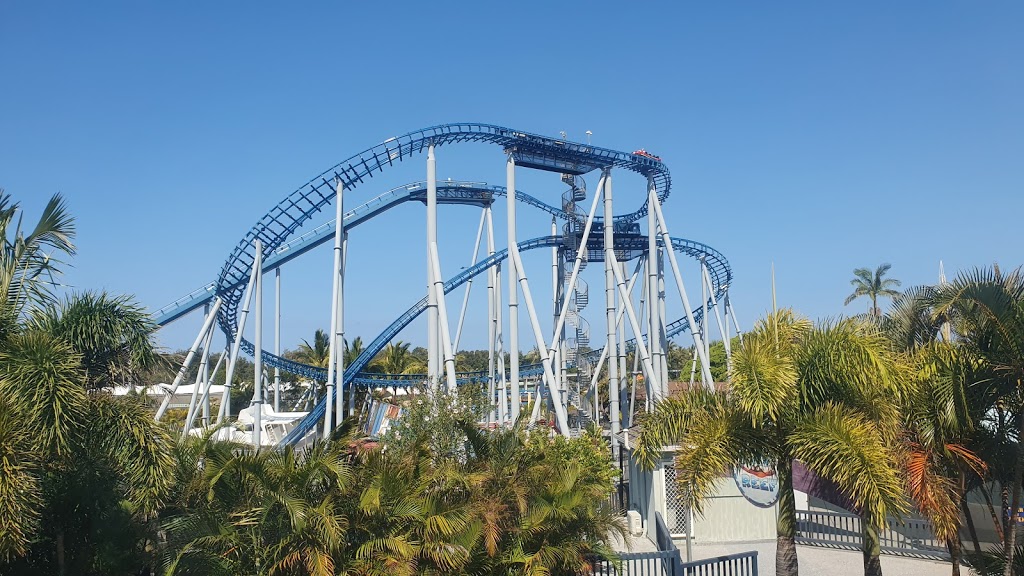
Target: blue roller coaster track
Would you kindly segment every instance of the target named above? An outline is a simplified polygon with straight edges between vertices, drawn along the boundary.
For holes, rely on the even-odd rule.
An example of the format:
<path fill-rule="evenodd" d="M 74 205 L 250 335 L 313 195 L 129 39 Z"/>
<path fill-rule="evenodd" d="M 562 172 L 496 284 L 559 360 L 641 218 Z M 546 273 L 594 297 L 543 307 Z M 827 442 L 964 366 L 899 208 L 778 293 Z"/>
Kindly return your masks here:
<path fill-rule="evenodd" d="M 341 182 L 347 194 L 386 168 L 425 151 L 427 147 L 472 142 L 499 145 L 522 165 L 576 175 L 604 168 L 622 168 L 647 177 L 656 187 L 661 202 L 670 194 L 671 180 L 668 169 L 659 159 L 639 154 L 626 153 L 485 124 L 461 123 L 424 128 L 383 142 L 333 166 L 294 191 L 261 218 L 231 252 L 216 281 L 155 312 L 156 323 L 164 325 L 220 296 L 224 300 L 216 321 L 230 341 L 235 335 L 242 294 L 255 259 L 254 240 L 260 239 L 264 247 L 264 271 L 272 270 L 330 240 L 335 230 L 332 220 L 292 240 L 288 239 L 330 203 L 336 194 L 335 182 Z M 427 308 L 427 298 L 422 298 L 376 337 L 344 372 L 342 386 L 399 386 L 422 382 L 423 375 L 381 375 L 362 372 L 373 357 Z M 404 202 L 426 200 L 426 182 L 416 182 L 390 190 L 344 214 L 345 229 L 351 229 Z M 672 250 L 705 261 L 716 298 L 722 298 L 731 282 L 732 272 L 724 256 L 705 244 L 673 237 Z M 437 182 L 438 203 L 486 206 L 508 193 L 504 187 L 477 182 Z M 266 365 L 322 381 L 327 378 L 326 370 L 302 364 L 263 351 L 261 356 Z M 444 283 L 445 294 L 505 259 L 508 250 L 501 250 L 464 270 Z M 517 189 L 516 200 L 562 219 L 579 221 L 580 215 L 549 205 Z M 312 430 L 325 411 L 322 399 L 282 443 L 293 443 Z M 647 236 L 616 234 L 614 249 L 641 252 L 647 249 Z M 546 236 L 519 243 L 520 251 L 557 246 L 566 240 L 561 236 Z M 647 202 L 634 212 L 614 216 L 615 224 L 635 222 L 647 214 Z M 667 337 L 675 336 L 689 328 L 685 317 L 668 324 Z M 459 373 L 460 382 L 481 381 L 487 376 L 481 372 Z M 538 375 L 543 368 L 539 365 L 522 366 L 521 376 Z M 603 248 L 601 235 L 594 235 L 588 244 L 590 251 Z M 256 352 L 252 343 L 242 338 L 241 347 L 251 355 Z M 693 311 L 695 322 L 701 322 L 703 306 Z M 595 226 L 602 226 L 602 219 L 597 216 Z"/>

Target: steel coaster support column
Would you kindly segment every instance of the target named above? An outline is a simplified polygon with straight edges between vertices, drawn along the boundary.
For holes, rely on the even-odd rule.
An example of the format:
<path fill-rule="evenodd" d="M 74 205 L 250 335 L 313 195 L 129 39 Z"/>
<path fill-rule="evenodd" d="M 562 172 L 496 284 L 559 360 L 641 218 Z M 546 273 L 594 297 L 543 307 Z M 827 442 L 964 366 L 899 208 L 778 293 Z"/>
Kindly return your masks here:
<path fill-rule="evenodd" d="M 737 336 L 742 337 L 742 332 L 738 323 L 735 312 L 734 307 L 731 303 L 732 302 L 727 291 L 725 298 L 725 305 L 727 309 L 727 315 L 731 317 L 733 321 Z"/>
<path fill-rule="evenodd" d="M 689 381 L 690 385 L 693 385 L 695 381 L 696 369 L 699 356 L 698 351 L 694 350 L 693 358 L 692 359 L 690 379 Z M 703 380 L 703 374 L 702 377 Z"/>
<path fill-rule="evenodd" d="M 341 339 L 338 344 L 342 347 L 342 352 L 339 356 L 339 364 L 337 370 L 339 386 L 344 387 L 345 358 L 344 353 L 345 338 L 344 321 L 344 285 L 347 266 L 348 236 L 348 232 L 346 229 L 343 237 L 342 254 L 342 262 L 340 284 L 340 294 L 339 311 L 340 315 L 339 324 L 341 328 Z M 356 388 L 353 382 L 349 387 L 348 415 L 353 417 L 354 413 Z M 341 394 L 340 388 L 338 393 Z M 336 424 L 340 425 L 340 421 Z"/>
<path fill-rule="evenodd" d="M 637 374 L 639 370 L 640 360 L 639 354 L 634 353 L 634 358 L 630 390 L 629 403 L 625 425 L 627 428 L 631 427 L 634 421 L 635 411 L 635 398 Z M 648 279 L 645 265 L 643 273 L 644 274 L 642 286 L 640 293 L 640 308 L 639 315 L 641 319 L 646 319 L 645 315 L 646 309 L 646 299 L 648 292 L 646 284 Z M 649 385 L 649 381 L 645 379 L 646 393 L 647 398 L 652 397 L 652 390 Z M 641 339 L 641 335 L 636 335 L 637 339 Z M 652 364 L 654 364 L 653 353 L 652 355 Z M 648 335 L 648 341 L 650 344 L 650 338 Z"/>
<path fill-rule="evenodd" d="M 345 273 L 347 258 L 347 252 L 348 232 L 343 230 L 342 245 L 342 260 L 338 273 L 339 277 L 337 334 L 336 335 L 337 347 L 336 360 L 337 364 L 335 372 L 336 376 L 336 408 L 335 429 L 341 425 L 344 406 L 344 384 L 345 354 L 344 301 Z M 349 416 L 354 412 L 354 395 L 350 393 L 349 398 Z M 354 385 L 349 388 L 354 391 Z M 340 203 L 343 198 L 339 198 Z"/>
<path fill-rule="evenodd" d="M 197 409 L 197 405 L 202 395 L 202 391 L 206 386 L 209 374 L 208 371 L 208 363 L 209 355 L 214 329 L 208 331 L 204 341 L 202 354 L 186 416 L 185 425 L 182 430 L 182 438 L 187 437 L 191 424 L 195 417 Z M 207 305 L 207 315 L 209 307 Z"/>
<path fill-rule="evenodd" d="M 731 332 L 729 322 L 729 310 L 727 305 L 723 302 L 724 313 L 725 317 L 724 330 L 724 338 L 726 342 L 730 342 L 731 338 Z M 731 382 L 732 368 L 731 346 L 726 346 L 727 382 Z"/>
<path fill-rule="evenodd" d="M 209 404 L 210 390 L 213 382 L 221 366 L 225 361 L 229 354 L 226 348 L 218 360 L 209 378 L 207 378 L 202 394 L 202 401 L 205 406 Z M 192 420 L 187 420 L 185 424 L 185 429 L 190 431 L 197 413 L 193 413 Z M 210 426 L 209 416 L 207 413 L 204 420 L 202 427 Z"/>
<path fill-rule="evenodd" d="M 535 308 L 525 271 L 517 245 L 513 245 L 510 249 L 510 259 L 514 261 L 514 266 L 518 273 L 520 284 L 534 334 L 544 371 L 544 382 L 548 386 L 555 412 L 559 430 L 564 436 L 569 437 L 569 431 L 565 406 L 562 403 L 560 398 L 556 398 L 552 392 L 557 393 L 557 383 L 555 379 L 551 358 L 544 346 L 544 337 Z M 541 385 L 536 386 L 537 402 L 536 407 L 540 404 Z"/>
<path fill-rule="evenodd" d="M 678 291 L 683 304 L 685 313 L 691 329 L 691 333 L 694 339 L 695 346 L 699 353 L 702 366 L 702 373 L 706 383 L 712 382 L 708 360 L 701 337 L 695 329 L 696 325 L 683 282 L 681 272 L 676 258 L 660 203 L 655 196 L 653 206 L 657 213 L 663 244 L 671 266 Z"/>
<path fill-rule="evenodd" d="M 156 413 L 155 420 L 159 421 L 167 409 L 176 391 L 188 370 L 195 356 L 198 349 L 207 335 L 212 329 L 214 320 L 220 308 L 222 301 L 220 297 L 217 297 L 199 332 L 182 365 L 179 369 L 171 386 L 171 390 L 164 400 Z"/>
<path fill-rule="evenodd" d="M 709 295 L 712 307 L 720 333 L 723 337 L 723 343 L 727 358 L 731 358 L 731 344 L 729 340 L 727 327 L 723 323 L 718 303 L 706 264 L 705 260 L 702 256 L 701 261 L 703 280 Z"/>
<path fill-rule="evenodd" d="M 205 346 L 206 349 L 204 358 L 208 360 L 203 371 L 203 386 L 205 390 L 209 387 L 210 380 L 209 363 L 208 359 L 209 353 L 209 349 L 212 343 L 212 336 Z M 209 423 L 210 415 L 210 404 L 208 394 L 204 393 L 201 402 L 203 417 L 203 422 L 205 426 Z M 204 314 L 209 314 L 209 303 L 204 308 Z M 215 330 L 216 329 L 211 329 L 211 336 Z"/>
<path fill-rule="evenodd" d="M 663 397 L 668 398 L 670 395 L 669 383 L 670 379 L 668 365 L 668 357 L 669 343 L 667 335 L 666 286 L 664 272 L 664 247 L 659 247 L 658 252 L 658 283 L 657 302 L 658 306 L 657 317 L 659 324 L 660 347 L 663 352 L 661 359 L 662 362 L 661 367 L 662 373 Z"/>
<path fill-rule="evenodd" d="M 521 411 L 520 400 L 520 392 L 519 369 L 520 363 L 519 354 L 518 297 L 517 272 L 515 263 L 511 257 L 507 259 L 508 269 L 508 292 L 509 326 L 508 340 L 509 354 L 511 394 L 511 407 L 510 422 L 515 423 L 518 419 Z M 508 254 L 511 255 L 518 245 L 517 237 L 515 187 L 515 159 L 509 154 L 506 165 L 506 181 Z"/>
<path fill-rule="evenodd" d="M 623 391 L 626 389 L 629 378 L 629 373 L 627 369 L 626 336 L 626 326 L 622 323 L 617 323 L 618 343 L 618 352 L 619 372 L 618 393 L 620 401 L 620 412 L 624 412 L 625 406 L 622 401 L 623 397 Z M 624 276 L 625 272 L 624 264 L 616 261 L 617 271 L 618 274 Z M 618 309 L 622 311 L 624 303 L 621 296 L 619 302 Z M 634 337 L 639 339 L 643 336 L 639 333 L 635 333 Z M 620 416 L 620 424 L 626 420 L 625 418 Z M 630 298 L 628 295 L 623 298 Z"/>
<path fill-rule="evenodd" d="M 336 377 L 337 356 L 339 352 L 337 337 L 339 329 L 339 295 L 341 288 L 341 271 L 343 259 L 343 238 L 344 234 L 343 215 L 343 184 L 339 178 L 335 183 L 336 197 L 336 213 L 334 251 L 332 274 L 332 291 L 331 306 L 328 369 L 326 386 L 323 437 L 328 438 L 335 427 L 333 421 L 335 406 L 335 380 L 342 380 Z M 336 417 L 341 418 L 340 409 Z"/>
<path fill-rule="evenodd" d="M 467 311 L 469 298 L 474 277 L 470 277 L 467 283 L 460 311 L 456 334 L 453 344 L 453 351 L 457 353 L 464 324 L 465 316 Z M 487 213 L 485 208 L 481 215 L 473 251 L 470 262 L 470 266 L 474 265 L 477 261 L 478 254 Z"/>
<path fill-rule="evenodd" d="M 281 270 L 279 266 L 275 270 L 275 341 L 274 354 L 279 357 L 281 356 L 280 340 L 281 328 Z M 281 386 L 280 369 L 275 365 L 274 372 L 274 412 L 280 412 L 280 390 Z"/>
<path fill-rule="evenodd" d="M 569 282 L 564 287 L 564 293 L 568 294 L 575 290 L 578 277 L 587 253 L 587 245 L 599 203 L 606 181 L 606 174 L 602 172 L 583 231 L 577 252 Z M 562 303 L 561 310 L 553 332 L 557 334 L 563 329 L 569 307 L 569 300 L 567 297 Z M 554 349 L 554 341 L 549 349 Z"/>
<path fill-rule="evenodd" d="M 242 301 L 242 310 L 239 316 L 238 325 L 226 371 L 225 382 L 225 387 L 222 395 L 222 399 L 216 423 L 219 424 L 228 418 L 231 412 L 231 401 L 230 392 L 235 368 L 240 352 L 240 347 L 252 297 L 256 276 L 255 270 L 253 270 Z"/>
<path fill-rule="evenodd" d="M 503 340 L 502 313 L 501 265 L 494 266 L 495 290 L 495 306 L 494 310 L 495 328 L 495 338 L 494 342 L 498 373 L 498 407 L 498 422 L 503 425 L 509 421 L 506 373 L 504 357 L 505 353 Z"/>
<path fill-rule="evenodd" d="M 637 352 L 640 356 L 645 368 L 649 375 L 655 375 L 655 370 L 648 349 L 640 335 L 640 326 L 637 315 L 632 304 L 629 291 L 623 275 L 616 264 L 613 269 L 621 300 L 624 304 L 626 315 L 630 323 L 631 328 L 636 336 L 635 343 Z M 613 249 L 606 249 L 606 258 L 608 258 L 615 264 L 615 257 Z M 656 382 L 652 382 L 651 388 L 660 389 L 660 384 Z"/>
<path fill-rule="evenodd" d="M 662 344 L 662 332 L 659 315 L 659 270 L 660 250 L 657 243 L 658 235 L 658 227 L 656 215 L 650 206 L 657 197 L 657 191 L 653 177 L 648 176 L 648 245 L 646 269 L 647 274 L 646 283 L 648 310 L 648 341 L 650 345 L 653 362 L 659 373 L 659 377 L 666 378 L 661 372 L 663 362 L 666 351 Z M 667 396 L 667 390 L 660 390 L 662 397 Z M 662 379 L 663 386 L 667 386 L 667 380 Z M 648 393 L 647 397 L 649 402 L 652 394 Z M 648 383 L 648 390 L 652 389 Z"/>
<path fill-rule="evenodd" d="M 559 249 L 557 246 L 552 248 L 551 254 L 552 258 L 552 276 L 553 328 L 557 323 L 557 319 L 562 295 L 560 291 L 561 287 L 559 275 L 559 259 L 558 255 Z M 561 339 L 559 332 L 554 332 L 552 336 L 553 346 L 553 351 L 551 355 L 553 359 L 555 378 L 555 389 L 561 390 L 561 364 L 558 352 L 560 347 L 558 345 Z M 555 217 L 551 218 L 551 236 L 558 236 L 557 223 Z M 540 347 L 544 346 L 542 341 Z"/>
<path fill-rule="evenodd" d="M 598 383 L 601 365 L 603 364 L 608 355 L 608 345 L 607 341 L 598 360 L 595 365 L 591 379 L 590 388 L 593 392 L 593 406 L 594 410 L 593 417 L 596 425 L 600 425 L 600 410 Z"/>
<path fill-rule="evenodd" d="M 560 330 L 553 332 L 558 344 L 557 348 L 558 358 L 558 376 L 561 387 L 567 394 L 570 387 L 567 372 L 567 350 L 565 334 L 565 328 L 564 323 Z M 565 269 L 564 250 L 560 250 L 557 269 L 558 289 L 557 293 L 559 299 L 557 304 L 556 313 L 560 311 L 561 305 L 570 298 L 569 292 L 565 291 Z M 555 326 L 557 327 L 557 316 L 556 314 Z"/>
<path fill-rule="evenodd" d="M 702 256 L 700 260 L 701 268 L 701 283 L 702 305 L 703 309 L 701 323 L 701 334 L 704 340 L 705 357 L 710 359 L 710 330 L 708 326 L 709 319 L 708 312 L 708 288 L 704 280 L 704 273 L 705 263 Z M 706 385 L 714 385 L 713 381 L 706 383 Z"/>
<path fill-rule="evenodd" d="M 427 311 L 428 385 L 432 393 L 436 391 L 440 374 L 440 367 L 438 341 L 438 306 L 437 297 L 433 289 L 436 280 L 433 275 L 433 269 L 430 263 L 430 246 L 437 241 L 436 228 L 437 206 L 436 175 L 436 166 L 434 145 L 430 144 L 428 148 L 427 163 L 426 230 L 428 296 Z"/>
<path fill-rule="evenodd" d="M 604 205 L 604 255 L 606 302 L 606 333 L 608 353 L 608 379 L 609 411 L 611 434 L 611 443 L 613 456 L 618 455 L 618 435 L 620 431 L 620 423 L 618 389 L 619 384 L 618 371 L 618 358 L 616 332 L 616 314 L 617 308 L 615 292 L 614 231 L 614 220 L 612 186 L 610 170 L 606 168 L 603 172 L 605 180 L 603 189 Z"/>
<path fill-rule="evenodd" d="M 446 376 L 446 393 L 454 394 L 457 386 L 454 354 L 453 352 L 444 295 L 444 283 L 441 275 L 437 245 L 433 243 L 430 247 L 430 262 L 435 280 L 434 288 L 438 309 L 441 342 Z"/>
<path fill-rule="evenodd" d="M 252 441 L 257 451 L 261 447 L 263 391 L 263 361 L 262 357 L 263 323 L 263 296 L 262 279 L 263 245 L 261 240 L 257 238 L 255 242 L 255 255 L 254 270 L 256 274 L 255 295 L 254 349 L 254 395 L 251 404 L 254 407 Z"/>
<path fill-rule="evenodd" d="M 488 385 L 488 424 L 497 421 L 498 414 L 497 386 L 495 375 L 495 352 L 498 322 L 496 317 L 501 316 L 496 304 L 495 294 L 496 284 L 495 266 L 488 269 L 488 289 L 487 293 L 488 319 L 488 375 L 487 379 Z M 495 251 L 494 246 L 493 223 L 491 216 L 491 209 L 489 205 L 484 208 L 484 215 L 487 227 L 487 252 L 488 258 L 492 257 Z"/>

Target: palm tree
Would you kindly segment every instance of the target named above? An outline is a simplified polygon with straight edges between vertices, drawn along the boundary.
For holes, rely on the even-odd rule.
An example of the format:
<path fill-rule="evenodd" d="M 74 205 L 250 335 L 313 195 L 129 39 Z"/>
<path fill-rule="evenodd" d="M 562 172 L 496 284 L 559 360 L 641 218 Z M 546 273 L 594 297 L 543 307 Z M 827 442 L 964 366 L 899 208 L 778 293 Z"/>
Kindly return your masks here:
<path fill-rule="evenodd" d="M 960 274 L 954 281 L 938 288 L 934 300 L 936 313 L 953 317 L 961 344 L 969 351 L 985 361 L 995 376 L 986 384 L 998 400 L 994 403 L 1008 407 L 1015 425 L 1016 453 L 1013 458 L 1014 468 L 1009 488 L 1011 515 L 1015 514 L 1021 504 L 1021 478 L 1024 473 L 1024 431 L 1024 359 L 1024 277 L 1019 269 L 1005 275 L 996 267 Z M 1014 562 L 1017 523 L 1011 519 L 1004 534 L 1003 553 L 1006 560 L 1005 575 L 1010 576 Z"/>
<path fill-rule="evenodd" d="M 388 344 L 374 359 L 369 366 L 372 371 L 387 374 L 414 374 L 423 372 L 425 368 L 422 363 L 409 351 L 410 344 L 397 341 Z"/>
<path fill-rule="evenodd" d="M 3 297 L 3 305 L 0 309 L 0 339 L 10 333 L 25 311 L 52 299 L 52 288 L 56 283 L 56 278 L 61 272 L 62 256 L 72 256 L 75 252 L 73 241 L 75 233 L 74 220 L 67 211 L 65 202 L 60 195 L 54 195 L 46 205 L 35 227 L 29 232 L 22 228 L 22 219 L 19 215 L 12 231 L 11 226 L 21 206 L 0 188 L 0 235 L 2 242 L 0 249 L 0 293 Z"/>
<path fill-rule="evenodd" d="M 329 361 L 329 350 L 330 346 L 328 334 L 323 329 L 316 329 L 312 344 L 305 340 L 300 344 L 295 355 L 296 360 L 312 366 L 323 368 L 327 368 Z"/>
<path fill-rule="evenodd" d="M 364 345 L 361 338 L 357 336 L 352 340 L 351 346 L 346 338 L 343 343 L 344 344 L 343 351 L 344 364 L 346 367 L 351 365 L 362 353 L 364 349 Z"/>
<path fill-rule="evenodd" d="M 136 532 L 159 507 L 169 487 L 168 481 L 170 437 L 139 401 L 88 392 L 81 354 L 69 343 L 39 329 L 29 329 L 7 340 L 0 349 L 0 395 L 7 403 L 6 409 L 15 424 L 7 423 L 8 428 L 22 429 L 0 438 L 0 451 L 9 452 L 19 443 L 31 446 L 20 458 L 24 464 L 18 474 L 0 479 L 0 485 L 20 482 L 39 487 L 11 501 L 0 501 L 0 518 L 9 518 L 20 511 L 26 521 L 23 529 L 0 536 L 0 547 L 10 556 L 25 556 L 27 564 L 54 561 L 56 573 L 83 572 L 103 553 L 105 543 L 125 548 L 124 535 Z M 107 528 L 99 535 L 89 528 L 103 522 Z M 121 562 L 142 561 L 135 553 L 121 558 Z M 114 541 L 95 541 L 105 535 Z M 31 535 L 31 546 L 23 540 Z"/>
<path fill-rule="evenodd" d="M 837 484 L 857 505 L 865 535 L 865 573 L 879 574 L 879 531 L 889 514 L 903 511 L 901 479 L 891 447 L 898 431 L 899 409 L 891 399 L 900 397 L 900 364 L 885 341 L 871 325 L 854 320 L 844 320 L 816 327 L 786 309 L 762 319 L 734 356 L 730 388 L 726 393 L 696 389 L 659 404 L 644 420 L 635 452 L 642 463 L 651 468 L 660 459 L 663 446 L 680 445 L 676 456 L 677 478 L 688 505 L 700 514 L 704 499 L 711 495 L 721 471 L 742 464 L 766 462 L 774 466 L 779 478 L 779 512 L 777 524 L 777 574 L 796 575 L 798 570 L 795 543 L 796 516 L 793 471 L 793 460 L 800 460 L 812 470 Z"/>
<path fill-rule="evenodd" d="M 336 574 L 345 548 L 348 525 L 347 505 L 355 495 L 351 492 L 353 476 L 346 449 L 351 438 L 316 443 L 299 455 L 290 446 L 282 451 L 251 452 L 250 447 L 213 442 L 207 437 L 188 439 L 179 445 L 177 511 L 162 523 L 169 541 L 164 553 L 165 574 L 293 574 L 328 576 Z"/>
<path fill-rule="evenodd" d="M 895 297 L 900 293 L 894 289 L 901 285 L 899 280 L 882 278 L 890 270 L 891 264 L 883 263 L 873 273 L 867 268 L 858 268 L 854 270 L 855 278 L 849 282 L 855 287 L 853 293 L 844 300 L 844 305 L 848 305 L 857 298 L 863 296 L 868 296 L 871 301 L 870 315 L 877 318 L 882 316 L 881 311 L 876 304 L 879 296 Z"/>
<path fill-rule="evenodd" d="M 82 357 L 82 364 L 85 371 L 87 388 L 92 389 L 138 384 L 146 372 L 156 365 L 158 358 L 152 342 L 153 335 L 158 328 L 145 310 L 126 296 L 111 296 L 104 292 L 87 292 L 71 295 L 59 304 L 50 304 L 33 314 L 32 325 L 73 344 Z"/>
<path fill-rule="evenodd" d="M 959 534 L 962 513 L 967 522 L 977 555 L 981 551 L 976 529 L 966 499 L 968 487 L 982 485 L 990 468 L 979 455 L 979 433 L 987 428 L 982 423 L 993 401 L 974 384 L 987 378 L 983 362 L 969 350 L 943 333 L 943 325 L 949 325 L 950 315 L 935 313 L 936 287 L 925 286 L 911 288 L 895 298 L 889 312 L 880 324 L 895 346 L 906 353 L 914 366 L 913 390 L 907 397 L 904 440 L 908 494 L 917 509 L 932 522 L 937 537 L 946 543 L 950 551 L 954 574 L 958 574 L 962 552 Z"/>
<path fill-rule="evenodd" d="M 134 572 L 144 560 L 145 527 L 167 495 L 170 437 L 137 399 L 117 398 L 90 390 L 134 378 L 153 360 L 153 324 L 138 305 L 128 299 L 89 294 L 72 296 L 59 306 L 51 293 L 60 270 L 60 255 L 73 255 L 74 223 L 59 195 L 50 199 L 38 224 L 28 233 L 18 223 L 9 230 L 19 206 L 0 191 L 0 230 L 4 234 L 0 255 L 0 410 L 0 451 L 3 469 L 0 476 L 0 556 L 16 574 L 32 566 L 44 566 L 56 574 L 83 573 L 101 565 L 111 572 Z"/>

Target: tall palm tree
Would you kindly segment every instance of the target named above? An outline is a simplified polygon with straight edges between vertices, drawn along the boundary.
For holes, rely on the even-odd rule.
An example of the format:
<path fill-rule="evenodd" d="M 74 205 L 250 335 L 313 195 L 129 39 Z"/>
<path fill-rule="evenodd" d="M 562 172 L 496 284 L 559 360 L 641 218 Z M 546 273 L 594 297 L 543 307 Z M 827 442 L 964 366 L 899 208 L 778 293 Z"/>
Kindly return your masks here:
<path fill-rule="evenodd" d="M 884 275 L 890 270 L 892 264 L 884 263 L 873 272 L 867 268 L 858 268 L 854 270 L 854 278 L 850 282 L 854 287 L 853 293 L 844 300 L 844 305 L 848 305 L 856 299 L 862 296 L 867 296 L 871 301 L 870 315 L 877 318 L 882 316 L 881 311 L 878 307 L 877 300 L 879 296 L 890 297 L 898 296 L 899 292 L 895 289 L 901 285 L 901 281 L 894 279 L 883 279 Z"/>
<path fill-rule="evenodd" d="M 312 344 L 304 339 L 299 346 L 295 356 L 295 359 L 306 364 L 323 368 L 327 368 L 329 361 L 329 351 L 330 345 L 329 338 L 326 332 L 320 328 L 315 331 Z"/>
<path fill-rule="evenodd" d="M 856 503 L 865 533 L 865 573 L 879 574 L 879 531 L 889 514 L 903 511 L 901 479 L 891 447 L 897 436 L 899 409 L 890 399 L 899 396 L 900 366 L 885 340 L 870 325 L 850 319 L 815 327 L 789 310 L 781 310 L 760 321 L 734 356 L 731 387 L 726 393 L 696 389 L 661 403 L 643 421 L 636 452 L 641 462 L 651 467 L 660 459 L 663 446 L 680 445 L 676 458 L 677 477 L 689 506 L 699 513 L 723 469 L 742 464 L 766 462 L 774 466 L 779 478 L 779 512 L 777 524 L 777 574 L 789 576 L 798 573 L 795 543 L 796 516 L 792 461 L 800 460 L 818 474 L 835 482 Z"/>
<path fill-rule="evenodd" d="M 60 195 L 55 195 L 49 200 L 36 224 L 31 231 L 22 228 L 22 218 L 18 213 L 21 206 L 0 188 L 0 281 L 0 294 L 3 298 L 3 305 L 0 309 L 0 337 L 6 336 L 25 312 L 52 299 L 52 289 L 57 283 L 56 277 L 61 273 L 62 257 L 75 255 L 74 243 L 75 229 L 73 217 L 68 213 L 65 202 Z"/>
<path fill-rule="evenodd" d="M 361 337 L 356 336 L 350 344 L 347 339 L 343 340 L 344 348 L 343 354 L 344 364 L 346 367 L 351 365 L 359 355 L 361 355 L 364 349 L 364 344 Z"/>
<path fill-rule="evenodd" d="M 26 571 L 28 566 L 41 566 L 54 573 L 84 573 L 102 565 L 107 572 L 136 572 L 144 554 L 144 528 L 167 494 L 170 437 L 139 401 L 89 391 L 114 382 L 133 379 L 152 360 L 154 325 L 132 300 L 87 294 L 72 296 L 59 306 L 52 295 L 64 256 L 73 255 L 74 222 L 59 195 L 52 197 L 32 231 L 22 230 L 20 216 L 12 227 L 19 206 L 0 191 L 0 399 L 0 429 L 0 454 L 5 455 L 0 485 L 0 557 L 15 574 Z"/>
<path fill-rule="evenodd" d="M 86 384 L 89 389 L 138 384 L 144 374 L 159 361 L 152 342 L 153 335 L 158 328 L 146 311 L 127 296 L 113 296 L 103 292 L 85 292 L 71 295 L 58 304 L 50 304 L 34 313 L 31 324 L 72 344 L 82 356 L 82 363 L 86 376 Z"/>
<path fill-rule="evenodd" d="M 369 366 L 372 371 L 387 374 L 414 374 L 423 372 L 425 368 L 421 362 L 409 350 L 410 344 L 398 340 L 387 345 L 374 359 Z"/>
<path fill-rule="evenodd" d="M 1024 473 L 1024 432 L 1024 366 L 1024 276 L 1019 269 L 1005 275 L 996 267 L 961 274 L 951 282 L 938 288 L 934 301 L 936 313 L 954 317 L 958 335 L 963 346 L 986 362 L 995 375 L 988 384 L 999 404 L 1008 407 L 1015 425 L 1016 451 L 1009 491 L 1011 515 L 1015 514 L 1021 504 L 1021 478 Z M 1003 553 L 1006 560 L 1005 575 L 1011 574 L 1016 548 L 1017 523 L 1011 519 L 1004 534 Z"/>
<path fill-rule="evenodd" d="M 975 384 L 988 378 L 984 362 L 958 341 L 953 341 L 943 329 L 950 325 L 951 315 L 937 313 L 934 304 L 937 293 L 935 286 L 911 287 L 895 298 L 889 312 L 879 323 L 896 348 L 904 351 L 913 364 L 912 392 L 907 397 L 908 403 L 903 411 L 905 419 L 904 443 L 908 494 L 917 509 L 932 522 L 937 537 L 946 543 L 950 551 L 954 574 L 958 574 L 962 552 L 959 535 L 961 516 L 966 520 L 975 548 L 975 554 L 980 553 L 980 543 L 966 499 L 968 487 L 982 485 L 990 468 L 979 454 L 985 447 L 978 442 L 980 432 L 987 428 L 982 423 L 994 400 Z"/>
<path fill-rule="evenodd" d="M 20 209 L 19 203 L 12 201 L 10 196 L 0 189 L 0 231 L 3 237 L 3 249 L 0 255 L 0 272 L 3 276 L 5 292 L 9 303 L 23 305 L 27 302 L 46 300 L 52 294 L 51 289 L 55 283 L 54 275 L 59 274 L 62 262 L 55 252 L 70 256 L 76 251 L 73 241 L 75 233 L 74 218 L 67 212 L 66 203 L 60 195 L 53 195 L 44 208 L 39 220 L 31 231 L 22 228 L 22 219 L 19 215 L 15 223 L 15 217 Z M 14 230 L 9 229 L 14 222 Z"/>
<path fill-rule="evenodd" d="M 27 564 L 53 563 L 55 573 L 84 572 L 99 559 L 107 544 L 132 550 L 122 537 L 137 530 L 159 508 L 168 489 L 170 437 L 138 400 L 87 392 L 82 356 L 71 343 L 37 329 L 28 329 L 0 345 L 0 395 L 7 403 L 6 410 L 22 431 L 0 437 L 0 452 L 8 452 L 28 435 L 31 448 L 20 457 L 24 464 L 17 476 L 0 478 L 0 483 L 28 482 L 39 487 L 12 501 L 0 500 L 0 519 L 31 507 L 24 529 L 0 536 L 0 547 L 11 556 L 27 556 Z M 126 555 L 119 562 L 141 561 L 135 555 Z M 102 523 L 106 529 L 99 533 L 94 527 Z M 121 565 L 117 571 L 135 569 Z M 101 541 L 104 534 L 115 541 Z M 32 544 L 21 541 L 30 535 Z M 0 486 L 0 493 L 10 490 Z"/>

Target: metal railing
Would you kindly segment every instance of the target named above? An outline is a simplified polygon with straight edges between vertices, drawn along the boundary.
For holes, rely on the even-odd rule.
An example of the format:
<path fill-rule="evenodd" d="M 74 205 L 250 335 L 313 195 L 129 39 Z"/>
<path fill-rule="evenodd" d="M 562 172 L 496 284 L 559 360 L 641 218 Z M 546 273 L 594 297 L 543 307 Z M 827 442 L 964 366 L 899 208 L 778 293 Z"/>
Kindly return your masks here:
<path fill-rule="evenodd" d="M 671 550 L 678 550 L 673 540 L 670 532 L 660 512 L 655 512 L 655 543 L 660 551 Z"/>
<path fill-rule="evenodd" d="M 861 518 L 855 514 L 820 511 L 797 511 L 797 530 L 796 543 L 826 547 L 861 550 L 863 545 L 863 535 Z M 949 554 L 944 544 L 936 538 L 930 522 L 920 519 L 908 519 L 900 520 L 889 518 L 886 526 L 879 534 L 881 552 L 887 554 L 940 559 L 949 559 Z"/>
<path fill-rule="evenodd" d="M 655 517 L 656 552 L 623 553 L 619 555 L 619 563 L 596 559 L 593 563 L 593 575 L 635 576 L 758 576 L 758 553 L 753 551 L 687 562 L 683 562 L 680 550 L 676 547 L 666 524 L 660 513 L 656 512 Z"/>
<path fill-rule="evenodd" d="M 619 554 L 619 563 L 595 558 L 592 562 L 592 575 L 611 576 L 758 576 L 758 553 L 753 551 L 688 562 L 681 562 L 679 549 L 663 551 Z"/>
<path fill-rule="evenodd" d="M 614 511 L 624 514 L 629 508 L 629 485 L 628 481 L 617 480 L 613 488 L 608 497 L 608 503 Z"/>

